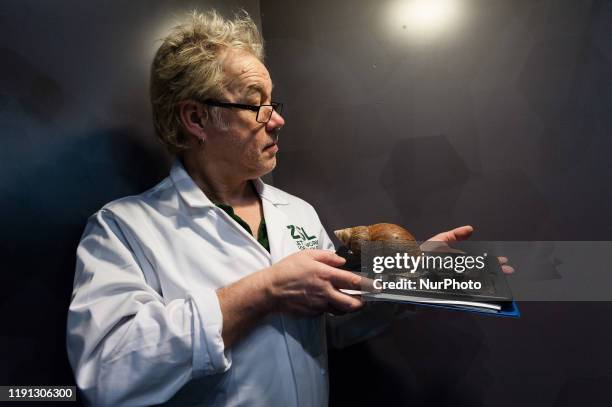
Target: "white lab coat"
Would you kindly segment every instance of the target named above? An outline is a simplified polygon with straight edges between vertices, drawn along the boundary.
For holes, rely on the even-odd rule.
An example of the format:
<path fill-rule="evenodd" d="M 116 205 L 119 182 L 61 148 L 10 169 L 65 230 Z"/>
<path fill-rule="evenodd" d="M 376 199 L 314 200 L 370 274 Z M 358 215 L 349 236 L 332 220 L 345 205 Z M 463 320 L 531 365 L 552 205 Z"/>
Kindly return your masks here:
<path fill-rule="evenodd" d="M 253 181 L 262 201 L 271 250 L 270 254 L 233 219 L 209 200 L 188 175 L 180 163 L 176 161 L 169 176 L 154 188 L 140 195 L 117 200 L 107 205 L 90 218 L 77 251 L 77 262 L 73 294 L 68 316 L 67 341 L 69 358 L 79 387 L 89 403 L 106 406 L 167 404 L 185 406 L 327 406 L 328 388 L 325 317 L 297 318 L 282 314 L 270 314 L 255 329 L 229 349 L 225 349 L 221 335 L 222 317 L 215 290 L 272 264 L 302 248 L 334 249 L 333 244 L 322 226 L 314 209 L 306 202 L 258 180 Z M 379 330 L 389 319 L 383 317 L 376 321 L 343 327 L 337 322 L 331 332 L 333 341 L 348 343 Z"/>

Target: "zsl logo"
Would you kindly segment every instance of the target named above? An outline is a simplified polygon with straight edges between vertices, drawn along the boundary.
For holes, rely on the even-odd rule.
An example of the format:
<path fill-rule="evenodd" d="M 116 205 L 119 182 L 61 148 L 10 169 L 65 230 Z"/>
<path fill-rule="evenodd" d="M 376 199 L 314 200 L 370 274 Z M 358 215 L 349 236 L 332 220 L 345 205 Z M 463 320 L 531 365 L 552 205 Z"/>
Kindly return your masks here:
<path fill-rule="evenodd" d="M 294 225 L 288 225 L 287 227 L 290 231 L 291 237 L 293 238 L 296 245 L 300 250 L 311 249 L 315 249 L 318 247 L 319 241 L 316 236 L 309 236 L 303 227 L 301 227 Z"/>
<path fill-rule="evenodd" d="M 309 236 L 303 227 L 299 227 L 294 225 L 289 225 L 286 227 L 290 230 L 291 236 L 294 240 L 305 240 L 307 241 L 312 240 L 316 238 L 316 236 Z"/>

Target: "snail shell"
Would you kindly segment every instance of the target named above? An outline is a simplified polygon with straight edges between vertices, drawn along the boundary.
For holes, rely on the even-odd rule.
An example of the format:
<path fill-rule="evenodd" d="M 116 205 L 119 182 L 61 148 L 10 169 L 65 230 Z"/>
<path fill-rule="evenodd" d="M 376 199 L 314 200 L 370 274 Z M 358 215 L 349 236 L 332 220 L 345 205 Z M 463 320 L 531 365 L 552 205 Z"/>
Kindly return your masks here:
<path fill-rule="evenodd" d="M 359 254 L 361 250 L 361 245 L 363 241 L 411 241 L 415 242 L 416 240 L 414 236 L 404 228 L 396 224 L 384 223 L 379 223 L 368 226 L 357 226 L 334 231 L 334 233 L 339 240 L 355 254 Z"/>

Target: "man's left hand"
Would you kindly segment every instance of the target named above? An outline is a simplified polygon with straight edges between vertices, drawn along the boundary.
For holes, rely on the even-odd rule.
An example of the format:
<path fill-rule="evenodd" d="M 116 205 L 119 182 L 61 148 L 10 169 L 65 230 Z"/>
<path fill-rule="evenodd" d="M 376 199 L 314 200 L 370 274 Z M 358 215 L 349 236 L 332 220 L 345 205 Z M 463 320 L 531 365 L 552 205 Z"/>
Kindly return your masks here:
<path fill-rule="evenodd" d="M 466 240 L 472 235 L 474 228 L 468 224 L 445 232 L 440 233 L 428 239 L 426 243 L 431 242 L 442 242 L 439 244 L 434 244 L 434 249 L 438 249 L 443 246 L 450 248 L 447 243 Z M 514 272 L 514 268 L 509 265 L 507 257 L 499 256 L 498 258 L 502 271 L 506 274 L 511 274 Z M 431 243 L 424 245 L 429 248 Z"/>

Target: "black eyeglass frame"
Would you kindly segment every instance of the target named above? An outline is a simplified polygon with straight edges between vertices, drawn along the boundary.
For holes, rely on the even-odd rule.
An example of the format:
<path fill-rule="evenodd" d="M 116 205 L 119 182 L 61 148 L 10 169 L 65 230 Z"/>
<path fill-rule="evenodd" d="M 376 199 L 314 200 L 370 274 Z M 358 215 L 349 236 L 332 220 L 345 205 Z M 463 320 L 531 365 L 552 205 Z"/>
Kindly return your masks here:
<path fill-rule="evenodd" d="M 226 108 L 234 108 L 253 111 L 257 113 L 256 117 L 256 121 L 263 124 L 268 123 L 271 119 L 273 112 L 270 114 L 269 118 L 265 121 L 260 121 L 259 118 L 261 110 L 261 107 L 270 107 L 279 114 L 281 114 L 283 107 L 283 103 L 277 102 L 271 102 L 270 104 L 254 105 L 242 104 L 238 103 L 222 102 L 210 99 L 202 100 L 197 98 L 193 98 L 201 103 L 211 106 Z"/>

